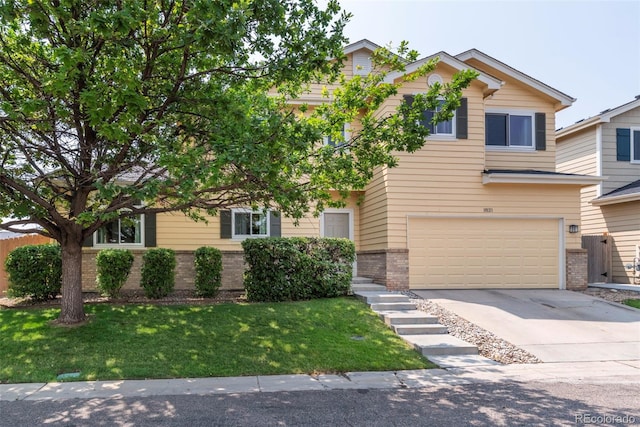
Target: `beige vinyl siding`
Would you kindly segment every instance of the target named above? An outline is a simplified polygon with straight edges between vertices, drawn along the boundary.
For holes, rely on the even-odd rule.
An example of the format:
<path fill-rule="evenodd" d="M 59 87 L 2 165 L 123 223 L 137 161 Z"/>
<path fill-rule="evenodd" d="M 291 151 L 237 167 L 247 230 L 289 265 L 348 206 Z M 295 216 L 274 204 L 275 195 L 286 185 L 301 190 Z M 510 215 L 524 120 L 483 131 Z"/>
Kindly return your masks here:
<path fill-rule="evenodd" d="M 388 215 L 387 208 L 387 168 L 378 168 L 375 172 L 371 183 L 367 186 L 364 197 L 359 209 L 360 217 L 360 250 L 367 250 L 382 249 L 386 248 L 388 243 L 387 228 Z"/>
<path fill-rule="evenodd" d="M 614 244 L 612 257 L 613 269 L 613 274 L 612 281 L 622 283 L 633 283 L 633 270 L 626 270 L 625 265 L 632 264 L 635 256 L 636 245 L 640 245 L 640 202 L 629 202 L 613 205 L 607 205 L 601 207 L 603 213 L 606 218 L 606 224 L 609 234 L 614 238 Z"/>
<path fill-rule="evenodd" d="M 640 178 L 640 164 L 633 164 L 628 161 L 617 161 L 616 156 L 616 128 L 623 128 L 640 127 L 640 108 L 636 108 L 611 119 L 611 122 L 602 124 L 602 133 L 603 147 L 603 157 L 602 161 L 603 169 L 603 175 L 609 177 L 603 184 L 603 195 Z"/>
<path fill-rule="evenodd" d="M 196 222 L 179 212 L 177 213 L 166 213 L 157 215 L 156 234 L 158 247 L 164 247 L 179 250 L 193 250 L 203 246 L 212 246 L 224 250 L 241 250 L 241 240 L 235 239 L 220 239 L 220 223 L 219 216 L 206 216 L 208 222 L 200 221 Z M 297 236 L 320 237 L 320 220 L 310 213 L 295 223 L 294 219 L 286 217 L 281 217 L 281 237 L 292 237 Z M 359 247 L 360 235 L 358 193 L 353 193 L 347 201 L 345 209 L 349 209 L 353 212 L 354 228 L 354 241 Z"/>
<path fill-rule="evenodd" d="M 563 138 L 562 141 L 558 141 L 556 155 L 557 163 L 556 168 L 557 172 L 590 175 L 597 175 L 597 162 L 596 131 L 594 127 L 581 131 L 567 138 Z"/>
<path fill-rule="evenodd" d="M 235 239 L 220 239 L 220 225 L 219 216 L 207 217 L 209 223 L 201 222 L 195 222 L 181 213 L 171 213 L 169 214 L 159 214 L 157 218 L 156 231 L 158 247 L 163 247 L 178 250 L 193 250 L 203 246 L 212 246 L 222 250 L 241 250 L 241 240 Z M 285 217 L 281 218 L 282 236 L 319 236 L 319 219 L 311 216 L 301 219 L 296 227 L 293 220 Z"/>
<path fill-rule="evenodd" d="M 521 111 L 533 113 L 546 113 L 546 151 L 528 151 L 524 152 L 505 149 L 498 151 L 494 148 L 486 150 L 486 169 L 533 169 L 549 171 L 555 171 L 555 114 L 554 101 L 549 97 L 530 88 L 493 68 L 486 65 L 475 59 L 470 59 L 466 63 L 505 82 L 502 88 L 483 102 L 485 109 L 495 109 L 511 111 Z M 482 140 L 484 145 L 484 114 L 481 115 L 483 130 Z"/>

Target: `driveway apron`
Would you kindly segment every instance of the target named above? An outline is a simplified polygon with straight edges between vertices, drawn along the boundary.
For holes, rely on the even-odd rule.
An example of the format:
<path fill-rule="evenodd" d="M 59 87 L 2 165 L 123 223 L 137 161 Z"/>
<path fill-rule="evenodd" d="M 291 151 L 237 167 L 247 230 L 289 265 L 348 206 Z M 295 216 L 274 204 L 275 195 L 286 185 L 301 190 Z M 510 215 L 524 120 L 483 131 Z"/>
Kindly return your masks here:
<path fill-rule="evenodd" d="M 544 362 L 617 361 L 640 361 L 640 310 L 609 302 L 577 292 L 558 290 L 520 290 L 496 289 L 492 290 L 413 290 L 416 294 L 432 301 L 463 318 L 528 351 Z"/>

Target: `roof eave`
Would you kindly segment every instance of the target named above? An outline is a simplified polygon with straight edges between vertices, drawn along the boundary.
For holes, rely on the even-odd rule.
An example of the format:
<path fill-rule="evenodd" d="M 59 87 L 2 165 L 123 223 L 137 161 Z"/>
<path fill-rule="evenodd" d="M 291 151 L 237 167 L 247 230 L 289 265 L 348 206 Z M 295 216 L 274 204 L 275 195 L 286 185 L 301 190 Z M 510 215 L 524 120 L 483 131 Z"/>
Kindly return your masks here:
<path fill-rule="evenodd" d="M 589 186 L 598 184 L 607 178 L 584 175 L 569 176 L 565 175 L 542 175 L 522 173 L 488 173 L 484 172 L 482 178 L 482 184 L 544 184 L 567 185 Z"/>
<path fill-rule="evenodd" d="M 346 46 L 343 50 L 345 55 L 352 53 L 356 51 L 364 48 L 372 52 L 382 47 L 366 39 L 361 40 L 353 43 Z"/>
<path fill-rule="evenodd" d="M 585 129 L 591 126 L 601 123 L 609 123 L 612 118 L 625 113 L 635 108 L 640 107 L 640 98 L 636 98 L 635 100 L 609 110 L 606 110 L 600 114 L 577 122 L 565 128 L 558 130 L 557 137 L 564 137 Z"/>
<path fill-rule="evenodd" d="M 617 196 L 606 197 L 599 199 L 593 199 L 590 203 L 595 206 L 601 206 L 617 204 L 631 202 L 640 201 L 640 193 L 634 193 L 632 194 L 628 194 Z"/>
<path fill-rule="evenodd" d="M 479 73 L 477 80 L 485 84 L 488 90 L 492 93 L 496 91 L 502 87 L 504 83 L 500 80 L 481 71 L 476 69 L 444 52 L 439 52 L 439 53 L 425 57 L 410 64 L 408 64 L 404 72 L 393 72 L 388 74 L 385 78 L 385 83 L 392 83 L 397 79 L 405 75 L 410 74 L 415 71 L 421 66 L 427 62 L 435 58 L 439 58 L 439 63 L 443 63 L 459 71 L 466 70 L 472 70 Z"/>
<path fill-rule="evenodd" d="M 484 63 L 521 82 L 545 94 L 558 101 L 556 105 L 556 111 L 559 111 L 572 105 L 576 99 L 523 73 L 507 65 L 476 49 L 471 49 L 467 51 L 455 56 L 455 58 L 463 62 L 473 58 Z"/>

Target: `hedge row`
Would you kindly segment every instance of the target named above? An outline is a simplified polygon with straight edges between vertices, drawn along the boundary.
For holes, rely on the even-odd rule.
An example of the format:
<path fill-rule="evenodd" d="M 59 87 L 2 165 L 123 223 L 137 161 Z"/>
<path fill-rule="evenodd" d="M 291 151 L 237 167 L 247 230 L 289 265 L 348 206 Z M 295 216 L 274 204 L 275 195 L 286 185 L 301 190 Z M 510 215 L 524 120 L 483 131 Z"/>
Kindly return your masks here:
<path fill-rule="evenodd" d="M 281 301 L 333 297 L 348 294 L 352 276 L 352 268 L 355 257 L 355 246 L 350 240 L 331 238 L 300 238 L 271 238 L 249 239 L 242 242 L 245 260 L 248 267 L 244 279 L 244 285 L 249 301 Z"/>
<path fill-rule="evenodd" d="M 9 275 L 9 295 L 16 297 L 30 297 L 35 300 L 54 299 L 61 291 L 62 266 L 60 246 L 56 244 L 30 245 L 17 248 L 10 253 L 5 262 L 5 268 Z M 174 251 L 170 249 L 154 248 L 144 252 L 141 274 L 141 286 L 148 298 L 161 298 L 170 294 L 174 290 L 176 260 Z M 116 298 L 130 273 L 134 258 L 131 251 L 124 249 L 105 249 L 100 251 L 96 257 L 97 277 L 97 286 L 101 293 Z M 195 286 L 197 294 L 207 297 L 215 296 L 221 284 L 221 253 L 218 249 L 203 247 L 195 251 L 195 264 L 196 273 Z"/>

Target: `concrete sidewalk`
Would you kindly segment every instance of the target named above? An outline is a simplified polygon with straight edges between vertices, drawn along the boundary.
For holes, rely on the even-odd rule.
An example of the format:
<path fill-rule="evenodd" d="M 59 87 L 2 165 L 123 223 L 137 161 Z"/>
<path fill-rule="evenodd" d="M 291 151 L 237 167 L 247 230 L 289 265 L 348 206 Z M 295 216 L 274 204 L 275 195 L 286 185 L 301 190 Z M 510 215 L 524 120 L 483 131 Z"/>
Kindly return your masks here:
<path fill-rule="evenodd" d="M 357 389 L 415 389 L 439 386 L 472 384 L 482 382 L 547 382 L 609 384 L 640 384 L 640 362 L 610 362 L 552 363 L 521 365 L 492 365 L 463 368 L 418 370 L 389 372 L 360 372 L 341 375 L 289 375 L 180 379 L 102 381 L 50 383 L 0 384 L 0 400 L 8 401 L 25 400 L 58 400 L 71 399 L 143 397 L 170 395 L 207 395 L 293 391 Z"/>

